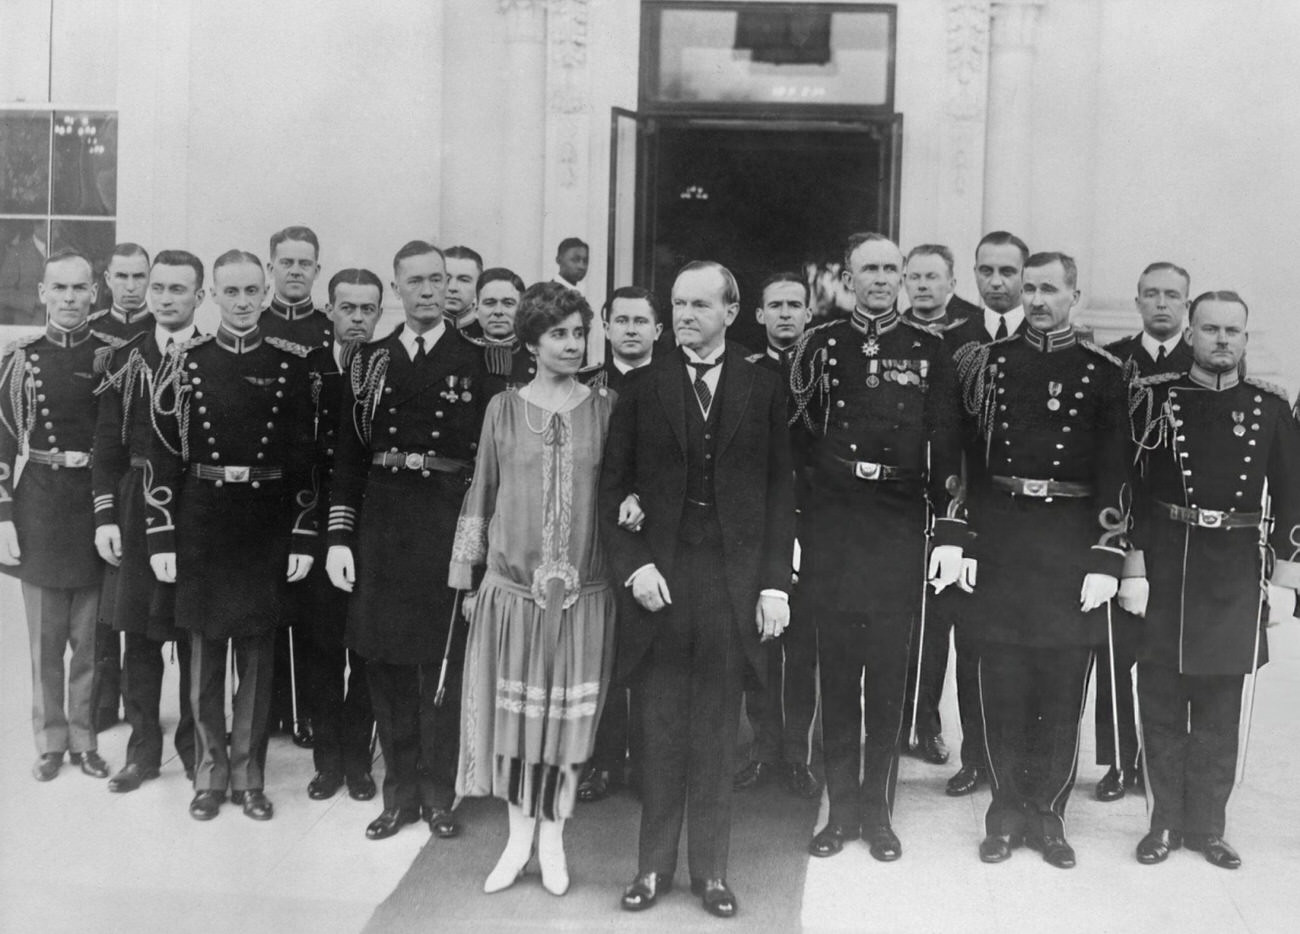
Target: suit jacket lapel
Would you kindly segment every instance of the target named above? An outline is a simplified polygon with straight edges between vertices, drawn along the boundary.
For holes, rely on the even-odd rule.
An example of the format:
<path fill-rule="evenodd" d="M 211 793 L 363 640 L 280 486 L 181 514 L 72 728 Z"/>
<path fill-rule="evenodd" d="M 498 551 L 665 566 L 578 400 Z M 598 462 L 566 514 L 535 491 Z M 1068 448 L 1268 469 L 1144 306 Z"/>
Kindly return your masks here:
<path fill-rule="evenodd" d="M 683 387 L 683 369 L 685 365 L 680 352 L 674 352 L 656 372 L 657 382 L 657 392 L 676 440 L 682 452 L 686 452 L 686 407 L 687 401 Z"/>
<path fill-rule="evenodd" d="M 411 360 L 405 347 L 398 336 L 401 329 L 393 335 L 389 343 L 390 353 L 404 361 L 406 365 L 407 374 L 401 386 L 394 386 L 393 399 L 385 403 L 394 406 L 404 404 L 416 396 L 441 383 L 444 374 L 437 372 L 433 361 L 428 359 L 429 354 L 450 353 L 449 348 L 443 347 L 443 342 L 455 339 L 449 328 L 434 346 L 427 350 L 423 361 L 415 361 Z"/>
<path fill-rule="evenodd" d="M 744 356 L 728 343 L 721 375 L 722 410 L 719 414 L 720 444 L 718 450 L 719 457 L 726 450 L 743 420 L 753 388 L 754 370 L 745 360 Z"/>

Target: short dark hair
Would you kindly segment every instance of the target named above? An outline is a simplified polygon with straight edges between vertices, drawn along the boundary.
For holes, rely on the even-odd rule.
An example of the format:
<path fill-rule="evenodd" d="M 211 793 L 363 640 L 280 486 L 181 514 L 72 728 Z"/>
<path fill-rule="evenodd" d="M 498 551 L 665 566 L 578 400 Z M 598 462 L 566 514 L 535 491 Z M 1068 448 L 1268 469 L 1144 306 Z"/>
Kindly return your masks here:
<path fill-rule="evenodd" d="M 484 268 L 484 262 L 482 257 L 476 250 L 464 245 L 455 245 L 442 250 L 444 259 L 467 259 L 473 261 L 481 273 Z"/>
<path fill-rule="evenodd" d="M 1006 231 L 999 230 L 987 233 L 979 241 L 976 248 L 976 256 L 981 247 L 985 245 L 999 246 L 1010 245 L 1017 247 L 1021 254 L 1022 266 L 1027 265 L 1030 254 L 1030 250 L 1024 241 L 1015 235 Z"/>
<path fill-rule="evenodd" d="M 196 282 L 195 289 L 203 287 L 205 275 L 204 267 L 201 261 L 196 255 L 184 250 L 162 250 L 154 257 L 151 268 L 161 265 L 172 266 L 188 266 L 195 272 Z"/>
<path fill-rule="evenodd" d="M 954 257 L 950 248 L 942 244 L 922 244 L 912 248 L 907 254 L 904 265 L 910 263 L 915 256 L 939 256 L 944 260 L 950 277 L 954 276 Z"/>
<path fill-rule="evenodd" d="M 1141 280 L 1150 274 L 1157 272 L 1164 271 L 1172 272 L 1183 278 L 1185 285 L 1185 293 L 1190 291 L 1190 274 L 1182 267 L 1174 263 L 1167 261 L 1158 261 L 1150 264 L 1143 270 L 1139 277 L 1138 286 L 1140 292 Z"/>
<path fill-rule="evenodd" d="M 589 245 L 584 241 L 577 237 L 567 237 L 560 241 L 557 251 L 557 258 L 568 250 L 574 248 L 578 247 L 589 250 Z"/>
<path fill-rule="evenodd" d="M 95 276 L 93 260 L 84 252 L 76 247 L 65 247 L 49 253 L 44 261 L 42 268 L 42 278 L 51 264 L 75 258 L 81 259 L 89 265 L 92 271 L 92 277 Z"/>
<path fill-rule="evenodd" d="M 408 242 L 395 253 L 393 260 L 393 267 L 395 275 L 401 261 L 411 257 L 430 254 L 436 254 L 445 261 L 445 253 L 432 243 L 421 240 L 413 240 Z"/>
<path fill-rule="evenodd" d="M 768 276 L 762 283 L 759 289 L 760 305 L 768 287 L 780 283 L 787 282 L 803 286 L 805 305 L 811 300 L 811 291 L 807 279 L 794 272 L 788 271 L 779 271 Z"/>
<path fill-rule="evenodd" d="M 674 281 L 685 273 L 705 269 L 709 269 L 719 272 L 724 281 L 723 298 L 724 304 L 738 304 L 740 300 L 739 288 L 734 275 L 729 269 L 716 261 L 706 260 L 695 260 L 687 263 L 678 270 L 674 277 Z"/>
<path fill-rule="evenodd" d="M 328 282 L 328 299 L 331 304 L 334 302 L 337 285 L 351 285 L 372 286 L 378 289 L 378 301 L 382 306 L 383 294 L 383 286 L 379 277 L 372 271 L 362 268 L 346 268 L 334 274 Z"/>
<path fill-rule="evenodd" d="M 661 323 L 661 315 L 658 300 L 650 290 L 637 286 L 624 286 L 616 289 L 609 295 L 602 307 L 602 319 L 607 320 L 612 310 L 614 301 L 618 299 L 637 300 L 643 300 L 647 302 L 656 323 Z"/>
<path fill-rule="evenodd" d="M 218 257 L 213 263 L 212 270 L 214 281 L 218 270 L 228 265 L 236 265 L 245 263 L 253 265 L 261 270 L 262 264 L 259 258 L 250 252 L 238 249 L 231 249 Z"/>
<path fill-rule="evenodd" d="M 522 294 L 525 290 L 525 285 L 521 277 L 511 270 L 504 267 L 492 267 L 482 272 L 477 279 L 476 288 L 476 296 L 487 285 L 496 281 L 505 281 L 510 283 Z"/>
<path fill-rule="evenodd" d="M 317 259 L 319 259 L 320 249 L 318 237 L 310 228 L 300 225 L 294 225 L 285 228 L 271 235 L 269 243 L 269 252 L 271 259 L 275 257 L 277 247 L 282 243 L 291 240 L 309 243 L 313 248 Z"/>
<path fill-rule="evenodd" d="M 1189 326 L 1193 323 L 1197 309 L 1203 301 L 1218 301 L 1234 303 L 1241 305 L 1248 319 L 1249 309 L 1247 304 L 1238 292 L 1231 290 L 1217 290 L 1200 293 L 1191 303 L 1188 315 Z"/>
<path fill-rule="evenodd" d="M 524 291 L 515 318 L 515 332 L 520 342 L 526 345 L 536 344 L 541 335 L 575 313 L 580 314 L 584 328 L 590 328 L 593 315 L 589 304 L 580 292 L 557 282 L 546 281 L 533 284 Z"/>
<path fill-rule="evenodd" d="M 843 258 L 843 267 L 848 270 L 851 266 L 851 258 L 853 254 L 862 244 L 870 242 L 886 242 L 897 247 L 889 237 L 876 232 L 858 232 L 849 236 L 846 242 Z"/>
<path fill-rule="evenodd" d="M 1025 260 L 1023 268 L 1027 270 L 1031 268 L 1041 268 L 1055 263 L 1059 263 L 1063 266 L 1065 283 L 1072 289 L 1077 288 L 1077 262 L 1070 256 L 1060 251 L 1045 251 L 1031 255 Z"/>
<path fill-rule="evenodd" d="M 110 265 L 113 257 L 120 257 L 127 258 L 139 255 L 144 257 L 148 266 L 150 259 L 148 252 L 139 244 L 132 242 L 123 242 L 115 245 L 110 255 L 109 260 Z"/>

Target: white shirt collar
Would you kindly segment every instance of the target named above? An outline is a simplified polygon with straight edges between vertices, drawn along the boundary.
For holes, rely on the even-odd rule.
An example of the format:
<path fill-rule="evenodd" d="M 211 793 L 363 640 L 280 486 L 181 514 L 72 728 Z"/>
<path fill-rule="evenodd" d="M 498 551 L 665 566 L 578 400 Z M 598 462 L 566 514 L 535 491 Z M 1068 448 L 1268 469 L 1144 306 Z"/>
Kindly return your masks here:
<path fill-rule="evenodd" d="M 331 352 L 336 365 L 342 371 L 342 357 L 343 345 L 335 338 L 331 343 Z"/>
<path fill-rule="evenodd" d="M 165 354 L 168 340 L 172 340 L 176 346 L 192 339 L 197 335 L 197 328 L 192 322 L 190 325 L 177 331 L 169 331 L 156 324 L 154 331 L 154 338 L 160 351 Z"/>
<path fill-rule="evenodd" d="M 712 363 L 718 361 L 721 357 L 726 348 L 725 340 L 721 344 L 706 356 L 701 356 L 697 354 L 689 348 L 684 346 L 681 348 L 688 360 L 700 363 Z"/>
<path fill-rule="evenodd" d="M 701 357 L 687 347 L 681 347 L 688 361 L 700 363 L 716 363 L 721 361 L 726 345 L 724 341 L 707 356 Z M 710 390 L 711 400 L 716 399 L 720 378 L 721 366 L 713 366 L 704 372 L 701 377 Z M 693 382 L 698 372 L 694 368 L 687 366 L 687 374 Z M 707 418 L 709 410 L 700 404 L 701 413 Z M 699 401 L 698 396 L 696 396 L 697 404 Z"/>
<path fill-rule="evenodd" d="M 1019 306 L 1010 310 L 1003 315 L 984 306 L 982 309 L 983 313 L 984 326 L 991 339 L 995 336 L 998 330 L 1000 321 L 1005 319 L 1008 335 L 1015 333 L 1025 318 L 1023 307 Z"/>
<path fill-rule="evenodd" d="M 443 335 L 446 331 L 446 322 L 444 318 L 436 326 L 420 335 L 413 331 L 408 323 L 403 326 L 399 339 L 406 350 L 409 358 L 413 360 L 417 351 L 416 336 L 423 337 L 424 352 L 428 353 Z"/>
<path fill-rule="evenodd" d="M 1182 339 L 1182 335 L 1177 333 L 1165 341 L 1159 341 L 1143 330 L 1140 338 L 1141 346 L 1154 362 L 1157 358 L 1161 347 L 1165 349 L 1166 356 L 1172 355 Z"/>
<path fill-rule="evenodd" d="M 647 357 L 645 361 L 637 364 L 629 364 L 624 362 L 615 355 L 611 355 L 611 359 L 614 366 L 619 373 L 624 375 L 636 369 L 642 368 L 649 365 L 653 360 L 653 356 Z"/>

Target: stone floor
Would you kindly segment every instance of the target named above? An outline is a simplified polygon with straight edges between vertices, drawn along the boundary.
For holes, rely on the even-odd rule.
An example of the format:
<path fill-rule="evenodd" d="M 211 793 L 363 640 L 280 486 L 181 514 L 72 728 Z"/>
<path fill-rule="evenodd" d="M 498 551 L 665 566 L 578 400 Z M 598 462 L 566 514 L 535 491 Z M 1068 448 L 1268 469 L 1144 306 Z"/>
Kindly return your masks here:
<path fill-rule="evenodd" d="M 185 813 L 191 792 L 174 757 L 165 763 L 162 777 L 130 795 L 109 795 L 103 784 L 68 768 L 49 784 L 37 784 L 28 773 L 34 758 L 29 719 L 30 681 L 26 632 L 16 583 L 0 579 L 0 933 L 77 931 L 205 934 L 211 931 L 357 933 L 429 838 L 417 825 L 380 844 L 363 840 L 363 827 L 379 810 L 341 795 L 328 802 L 309 802 L 304 791 L 312 772 L 310 756 L 281 737 L 272 740 L 267 773 L 277 817 L 265 825 L 249 821 L 229 805 L 213 823 L 198 824 Z M 1133 860 L 1133 847 L 1146 825 L 1142 798 L 1102 805 L 1089 796 L 1103 770 L 1092 764 L 1091 729 L 1085 731 L 1079 783 L 1069 810 L 1069 835 L 1078 852 L 1079 868 L 1062 873 L 1023 849 L 1006 865 L 985 866 L 975 856 L 988 794 L 952 800 L 941 792 L 951 770 L 904 759 L 894 820 L 906 853 L 897 864 L 876 864 L 859 843 L 831 860 L 811 860 L 803 896 L 803 930 L 873 932 L 1225 932 L 1291 932 L 1300 913 L 1300 799 L 1288 794 L 1300 761 L 1300 623 L 1272 631 L 1274 660 L 1260 680 L 1248 771 L 1230 806 L 1228 839 L 1241 851 L 1245 866 L 1235 873 L 1214 869 L 1195 854 L 1177 852 L 1161 867 L 1141 867 Z M 122 724 L 100 735 L 101 751 L 114 769 L 122 764 L 128 729 Z M 518 929 L 547 929 L 546 917 L 519 918 Z M 956 723 L 950 683 L 944 710 L 945 722 Z M 657 930 L 652 912 L 630 927 Z M 747 880 L 732 878 L 743 907 Z M 169 726 L 175 719 L 175 699 L 166 706 Z M 955 749 L 959 737 L 951 727 L 947 739 Z M 165 690 L 174 698 L 174 668 Z M 589 931 L 610 927 L 594 918 Z M 743 914 L 730 928 L 745 930 Z"/>

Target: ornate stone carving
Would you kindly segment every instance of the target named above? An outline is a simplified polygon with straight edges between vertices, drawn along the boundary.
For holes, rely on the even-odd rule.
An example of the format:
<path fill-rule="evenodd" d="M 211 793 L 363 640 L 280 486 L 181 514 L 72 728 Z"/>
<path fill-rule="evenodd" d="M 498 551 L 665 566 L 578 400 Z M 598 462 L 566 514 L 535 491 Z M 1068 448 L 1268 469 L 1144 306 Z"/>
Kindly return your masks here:
<path fill-rule="evenodd" d="M 589 0 L 550 0 L 548 7 L 548 22 L 547 26 L 549 51 L 552 62 L 564 68 L 578 68 L 586 66 L 588 39 L 588 10 Z"/>
<path fill-rule="evenodd" d="M 1045 0 L 994 0 L 991 7 L 992 19 L 992 41 L 994 46 L 1002 48 L 1023 47 L 1032 47 L 1034 40 L 1034 33 L 1039 11 L 1045 4 Z"/>
<path fill-rule="evenodd" d="M 946 12 L 946 48 L 947 94 L 945 104 L 945 114 L 956 119 L 979 119 L 982 115 L 986 104 L 990 17 L 990 0 L 949 0 Z"/>

